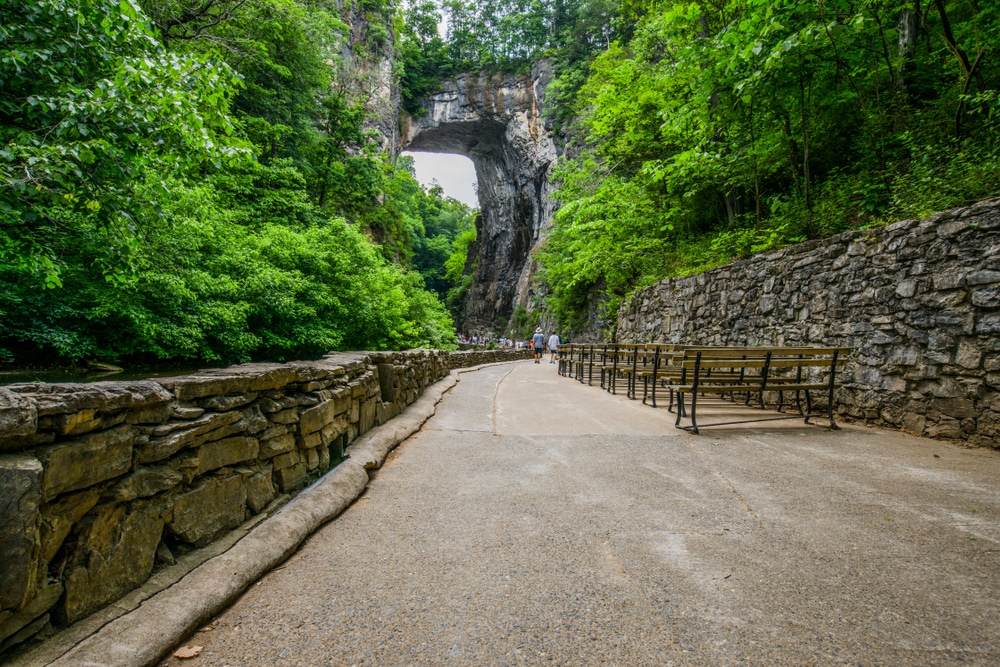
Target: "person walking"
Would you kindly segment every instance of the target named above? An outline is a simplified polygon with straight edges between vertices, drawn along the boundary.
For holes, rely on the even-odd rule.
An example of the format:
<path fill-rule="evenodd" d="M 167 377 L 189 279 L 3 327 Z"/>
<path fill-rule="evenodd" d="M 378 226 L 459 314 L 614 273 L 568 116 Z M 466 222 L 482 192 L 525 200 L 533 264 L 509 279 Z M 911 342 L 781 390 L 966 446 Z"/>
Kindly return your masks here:
<path fill-rule="evenodd" d="M 548 340 L 548 345 L 551 355 L 550 364 L 555 364 L 557 360 L 557 348 L 561 341 L 555 330 L 552 330 Z"/>
<path fill-rule="evenodd" d="M 532 343 L 534 350 L 534 363 L 539 364 L 542 357 L 545 341 L 545 336 L 540 327 L 535 329 L 535 333 L 532 338 Z"/>

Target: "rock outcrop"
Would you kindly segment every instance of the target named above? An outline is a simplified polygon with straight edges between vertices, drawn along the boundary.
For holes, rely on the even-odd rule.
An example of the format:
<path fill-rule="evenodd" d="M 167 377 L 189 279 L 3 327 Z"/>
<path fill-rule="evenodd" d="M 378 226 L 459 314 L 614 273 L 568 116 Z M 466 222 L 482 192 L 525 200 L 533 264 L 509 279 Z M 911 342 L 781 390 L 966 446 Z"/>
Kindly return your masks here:
<path fill-rule="evenodd" d="M 475 165 L 481 216 L 478 228 L 478 257 L 466 303 L 465 320 L 459 324 L 463 330 L 473 334 L 492 331 L 497 323 L 510 317 L 518 305 L 527 306 L 532 277 L 537 267 L 531 259 L 531 252 L 551 218 L 554 203 L 549 199 L 551 173 L 557 157 L 557 146 L 541 118 L 545 91 L 551 77 L 551 65 L 541 61 L 533 67 L 530 75 L 498 74 L 493 76 L 465 74 L 442 84 L 442 92 L 431 95 L 423 105 L 428 113 L 417 118 L 402 118 L 401 146 L 404 150 L 456 154 L 468 156 Z"/>

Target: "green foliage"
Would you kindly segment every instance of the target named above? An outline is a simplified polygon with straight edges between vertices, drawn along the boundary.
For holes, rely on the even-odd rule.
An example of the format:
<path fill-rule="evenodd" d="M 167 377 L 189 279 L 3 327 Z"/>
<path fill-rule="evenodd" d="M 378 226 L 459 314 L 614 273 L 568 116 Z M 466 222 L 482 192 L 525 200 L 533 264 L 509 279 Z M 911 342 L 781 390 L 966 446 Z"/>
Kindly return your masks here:
<path fill-rule="evenodd" d="M 0 261 L 36 275 L 48 288 L 61 285 L 64 266 L 53 247 L 60 239 L 97 234 L 103 239 L 104 250 L 97 259 L 109 280 L 122 281 L 128 277 L 142 230 L 155 221 L 161 192 L 138 198 L 133 187 L 150 168 L 167 173 L 193 168 L 205 161 L 220 161 L 233 152 L 223 146 L 232 126 L 227 112 L 237 81 L 232 70 L 210 59 L 164 52 L 142 13 L 130 0 L 0 2 Z"/>
<path fill-rule="evenodd" d="M 225 196 L 210 185 L 169 184 L 172 196 L 167 213 L 173 225 L 156 231 L 142 248 L 142 269 L 133 285 L 116 289 L 88 270 L 92 257 L 101 250 L 97 244 L 75 249 L 71 280 L 63 290 L 31 291 L 29 274 L 13 270 L 4 271 L 0 307 L 5 315 L 1 336 L 73 359 L 95 356 L 112 359 L 123 357 L 185 358 L 224 362 L 313 357 L 332 349 L 396 349 L 450 346 L 453 333 L 450 317 L 439 300 L 424 290 L 422 277 L 386 261 L 356 226 L 337 220 L 299 228 L 271 221 L 255 221 L 250 227 L 240 223 L 244 211 L 228 209 Z"/>
<path fill-rule="evenodd" d="M 441 79 L 452 71 L 446 43 L 438 34 L 438 26 L 441 16 L 434 0 L 419 0 L 409 4 L 404 13 L 404 20 L 401 24 L 396 47 L 396 61 L 400 74 L 401 103 L 404 110 L 412 114 L 419 114 L 423 112 L 419 102 L 428 95 L 438 90 Z"/>
<path fill-rule="evenodd" d="M 578 120 L 570 132 L 578 144 L 559 168 L 561 206 L 547 247 L 539 254 L 552 295 L 550 304 L 565 325 L 580 317 L 595 297 L 613 307 L 637 288 L 667 276 L 680 275 L 790 243 L 902 217 L 916 216 L 1000 193 L 997 102 L 1000 85 L 1000 62 L 993 57 L 1000 45 L 1000 13 L 966 0 L 941 0 L 914 17 L 912 32 L 899 33 L 912 4 L 892 2 L 733 2 L 714 4 L 692 1 L 664 0 L 623 8 L 606 26 L 618 38 L 597 56 L 575 61 L 588 63 L 585 80 L 578 65 L 564 67 L 549 95 L 558 121 Z"/>
<path fill-rule="evenodd" d="M 50 362 L 91 358 L 132 360 L 183 359 L 220 362 L 310 357 L 332 350 L 454 346 L 454 331 L 448 310 L 407 262 L 425 247 L 427 275 L 440 272 L 462 216 L 453 205 L 420 189 L 408 200 L 373 137 L 365 132 L 364 100 L 342 58 L 348 34 L 335 1 L 145 0 L 143 10 L 129 2 L 39 0 L 30 4 L 0 3 L 0 309 L 0 355 L 3 361 Z M 363 5 L 369 42 L 387 41 L 390 3 L 370 0 Z M 404 212 L 413 198 L 427 208 L 431 237 L 409 233 Z"/>
<path fill-rule="evenodd" d="M 452 242 L 451 253 L 447 259 L 444 266 L 446 274 L 450 287 L 447 293 L 445 302 L 456 321 L 460 320 L 462 315 L 466 296 L 472 284 L 472 276 L 476 268 L 477 254 L 476 244 L 477 234 L 476 219 L 467 217 L 463 222 Z"/>

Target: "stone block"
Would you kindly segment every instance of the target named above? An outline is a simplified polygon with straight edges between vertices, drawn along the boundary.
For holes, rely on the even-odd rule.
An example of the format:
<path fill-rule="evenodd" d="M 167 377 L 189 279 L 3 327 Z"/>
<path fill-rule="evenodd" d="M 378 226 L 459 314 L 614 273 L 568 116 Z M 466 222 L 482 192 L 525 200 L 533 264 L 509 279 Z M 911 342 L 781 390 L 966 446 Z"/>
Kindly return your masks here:
<path fill-rule="evenodd" d="M 244 393 L 239 393 L 222 396 L 213 396 L 197 401 L 198 406 L 211 411 L 220 412 L 225 412 L 245 405 L 254 401 L 258 397 L 258 393 L 254 392 L 248 392 Z"/>
<path fill-rule="evenodd" d="M 322 436 L 320 432 L 314 432 L 304 436 L 299 436 L 296 440 L 297 447 L 302 450 L 307 450 L 319 446 L 322 442 Z"/>
<path fill-rule="evenodd" d="M 70 571 L 64 582 L 65 596 L 56 609 L 56 617 L 63 623 L 72 623 L 107 605 L 145 582 L 153 568 L 157 547 L 161 540 L 164 524 L 157 511 L 137 503 L 130 514 L 124 515 L 119 508 L 106 512 L 108 523 L 102 522 L 100 535 L 82 535 L 79 549 L 86 552 L 85 564 Z"/>
<path fill-rule="evenodd" d="M 39 460 L 27 454 L 0 455 L 0 561 L 3 565 L 0 569 L 0 609 L 16 608 L 26 601 L 35 587 L 37 578 L 37 554 L 40 547 L 40 518 L 39 507 L 42 497 L 43 468 Z"/>
<path fill-rule="evenodd" d="M 376 404 L 379 402 L 374 398 L 368 398 L 361 404 L 359 431 L 366 432 L 374 426 L 375 422 Z M 415 390 L 408 390 L 409 393 Z"/>
<path fill-rule="evenodd" d="M 315 470 L 319 465 L 320 456 L 319 458 L 318 448 L 307 449 L 304 453 L 307 469 L 309 471 Z"/>
<path fill-rule="evenodd" d="M 304 485 L 308 478 L 307 466 L 305 462 L 299 462 L 293 465 L 274 472 L 274 477 L 281 491 L 284 493 L 297 489 Z"/>
<path fill-rule="evenodd" d="M 923 435 L 924 430 L 926 423 L 926 417 L 920 414 L 908 413 L 903 417 L 902 424 L 903 430 L 917 435 Z"/>
<path fill-rule="evenodd" d="M 276 456 L 271 460 L 275 471 L 290 467 L 300 462 L 300 456 L 298 452 L 294 450 Z"/>
<path fill-rule="evenodd" d="M 241 409 L 240 413 L 247 424 L 246 432 L 251 435 L 257 434 L 267 430 L 270 424 L 258 405 L 253 405 Z"/>
<path fill-rule="evenodd" d="M 51 562 L 76 523 L 92 509 L 96 506 L 100 497 L 100 492 L 98 488 L 92 488 L 81 492 L 62 496 L 55 502 L 42 507 L 40 531 L 41 542 L 40 557 L 40 567 L 45 568 Z"/>
<path fill-rule="evenodd" d="M 996 438 L 1000 435 L 1000 411 L 994 410 L 987 410 L 979 417 L 977 426 L 979 434 L 984 436 Z"/>
<path fill-rule="evenodd" d="M 258 392 L 277 389 L 295 381 L 296 374 L 294 369 L 280 364 L 254 363 L 216 370 L 205 371 L 195 374 L 170 378 L 160 378 L 158 382 L 173 393 L 180 400 L 190 400 L 211 396 L 221 396 L 246 392 Z"/>
<path fill-rule="evenodd" d="M 149 463 L 162 460 L 187 447 L 196 446 L 210 440 L 223 438 L 245 430 L 247 425 L 238 411 L 221 413 L 209 413 L 191 421 L 172 422 L 155 428 L 150 433 L 151 437 L 148 442 L 140 444 L 136 449 L 140 463 Z"/>
<path fill-rule="evenodd" d="M 36 595 L 22 608 L 12 613 L 0 622 L 0 644 L 17 634 L 38 618 L 44 616 L 59 601 L 64 589 L 61 582 L 55 582 L 38 591 Z M 10 643 L 16 643 L 16 639 Z M 28 638 L 23 636 L 22 640 Z"/>
<path fill-rule="evenodd" d="M 298 422 L 298 414 L 296 408 L 289 408 L 278 412 L 271 414 L 269 418 L 271 422 L 278 424 L 292 424 Z"/>
<path fill-rule="evenodd" d="M 236 527 L 244 520 L 247 500 L 247 492 L 240 474 L 232 474 L 227 476 L 207 478 L 190 491 L 178 495 L 174 501 L 172 521 L 168 525 L 169 532 L 179 540 L 197 546 L 203 546 L 223 532 Z"/>
<path fill-rule="evenodd" d="M 271 395 L 260 398 L 259 405 L 263 413 L 270 414 L 278 412 L 297 405 L 297 401 L 292 397 L 281 394 Z"/>
<path fill-rule="evenodd" d="M 200 418 L 205 413 L 205 409 L 194 406 L 177 403 L 173 406 L 172 416 L 178 419 L 187 420 L 191 420 Z"/>
<path fill-rule="evenodd" d="M 78 412 L 51 416 L 44 419 L 43 428 L 54 431 L 57 435 L 77 435 L 92 431 L 101 427 L 102 419 L 98 416 L 97 409 L 86 409 Z M 124 414 L 121 414 L 121 421 L 124 421 Z"/>
<path fill-rule="evenodd" d="M 970 286 L 975 286 L 1000 283 L 1000 271 L 983 270 L 969 273 L 966 278 L 967 284 Z"/>
<path fill-rule="evenodd" d="M 182 473 L 175 469 L 167 466 L 143 466 L 123 478 L 103 494 L 102 498 L 108 501 L 125 502 L 147 497 L 169 490 L 181 484 L 184 479 Z"/>
<path fill-rule="evenodd" d="M 911 298 L 916 294 L 918 282 L 913 279 L 906 279 L 908 280 L 903 280 L 898 283 L 895 290 L 895 294 L 904 298 Z"/>
<path fill-rule="evenodd" d="M 291 428 L 287 425 L 279 424 L 270 426 L 257 435 L 258 439 L 262 441 L 272 439 L 291 432 Z"/>
<path fill-rule="evenodd" d="M 79 384 L 65 384 L 55 383 L 12 385 L 7 389 L 28 396 L 36 402 L 39 417 L 51 415 L 75 413 L 88 409 L 94 409 L 106 412 L 128 409 L 139 409 L 171 401 L 172 397 L 162 386 L 155 382 L 147 380 L 131 382 L 99 382 Z"/>
<path fill-rule="evenodd" d="M 961 423 L 956 419 L 942 418 L 942 420 L 936 423 L 930 424 L 925 427 L 925 434 L 929 437 L 933 437 L 951 439 L 957 439 L 962 437 Z"/>
<path fill-rule="evenodd" d="M 332 421 L 336 415 L 336 401 L 331 398 L 313 407 L 303 410 L 299 418 L 299 433 L 306 434 L 317 432 Z"/>
<path fill-rule="evenodd" d="M 35 402 L 30 398 L 0 387 L 0 440 L 6 440 L 34 434 L 37 427 L 37 410 Z"/>
<path fill-rule="evenodd" d="M 291 434 L 285 434 L 275 438 L 260 441 L 259 450 L 258 455 L 260 459 L 268 459 L 293 450 L 295 449 L 295 436 Z"/>
<path fill-rule="evenodd" d="M 936 410 L 950 418 L 959 419 L 971 417 L 975 417 L 975 407 L 972 401 L 963 397 L 955 397 L 951 398 L 935 398 L 930 401 L 929 409 Z"/>
<path fill-rule="evenodd" d="M 994 288 L 992 289 L 980 289 L 972 292 L 972 304 L 977 307 L 986 308 L 995 308 L 1000 307 L 1000 288 Z"/>
<path fill-rule="evenodd" d="M 347 414 L 340 414 L 334 421 L 323 428 L 320 433 L 324 444 L 328 444 L 347 431 L 348 427 Z"/>
<path fill-rule="evenodd" d="M 127 472 L 131 465 L 133 443 L 137 437 L 133 426 L 123 425 L 110 430 L 89 435 L 76 440 L 40 448 L 36 453 L 44 466 L 43 485 L 43 500 L 48 501 L 65 492 L 79 490 L 119 476 Z"/>
<path fill-rule="evenodd" d="M 955 356 L 954 363 L 966 369 L 978 369 L 982 363 L 983 357 L 983 352 L 979 349 L 978 342 L 974 339 L 963 339 L 959 344 Z"/>
<path fill-rule="evenodd" d="M 264 509 L 274 498 L 276 494 L 276 489 L 271 474 L 256 473 L 246 481 L 247 507 L 255 514 Z"/>
<path fill-rule="evenodd" d="M 133 425 L 146 424 L 155 424 L 162 425 L 172 417 L 176 416 L 176 405 L 172 403 L 166 403 L 155 406 L 126 411 L 123 415 L 125 423 Z"/>
<path fill-rule="evenodd" d="M 259 449 L 258 439 L 244 436 L 238 436 L 207 443 L 198 448 L 198 476 L 212 470 L 257 458 Z"/>

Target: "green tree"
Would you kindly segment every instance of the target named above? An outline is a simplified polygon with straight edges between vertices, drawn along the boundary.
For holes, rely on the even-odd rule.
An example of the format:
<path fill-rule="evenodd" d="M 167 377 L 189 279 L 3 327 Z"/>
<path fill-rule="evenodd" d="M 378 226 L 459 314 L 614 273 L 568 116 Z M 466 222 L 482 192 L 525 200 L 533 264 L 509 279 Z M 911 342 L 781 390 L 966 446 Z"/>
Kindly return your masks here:
<path fill-rule="evenodd" d="M 95 233 L 104 240 L 98 261 L 109 279 L 125 281 L 133 267 L 132 258 L 142 233 L 157 220 L 157 207 L 165 193 L 150 190 L 145 197 L 137 196 L 134 186 L 150 171 L 173 173 L 207 162 L 225 160 L 232 152 L 224 138 L 232 130 L 227 111 L 237 82 L 234 72 L 209 58 L 164 52 L 143 12 L 133 2 L 104 0 L 41 0 L 32 3 L 0 2 L 0 232 L 0 261 L 27 269 L 48 287 L 59 286 L 64 266 L 58 249 Z"/>

